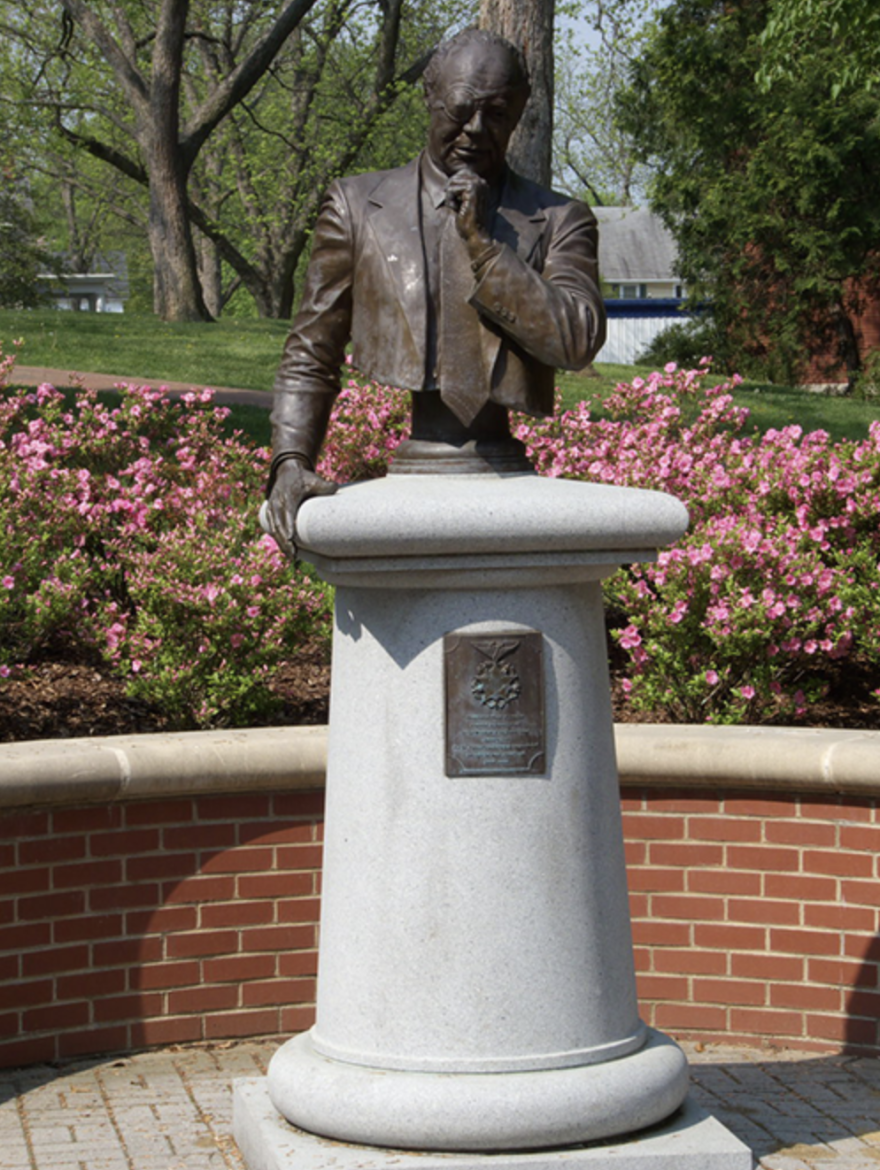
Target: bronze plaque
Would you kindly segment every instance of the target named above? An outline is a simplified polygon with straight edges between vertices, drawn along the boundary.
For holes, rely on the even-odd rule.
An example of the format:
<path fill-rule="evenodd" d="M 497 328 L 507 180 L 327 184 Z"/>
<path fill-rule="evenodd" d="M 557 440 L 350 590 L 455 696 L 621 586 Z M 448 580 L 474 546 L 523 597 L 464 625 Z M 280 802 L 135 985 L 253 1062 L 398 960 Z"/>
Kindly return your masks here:
<path fill-rule="evenodd" d="M 546 766 L 543 659 L 543 639 L 539 632 L 502 631 L 476 634 L 446 634 L 444 640 L 446 711 L 446 772 L 447 776 L 543 774 Z"/>

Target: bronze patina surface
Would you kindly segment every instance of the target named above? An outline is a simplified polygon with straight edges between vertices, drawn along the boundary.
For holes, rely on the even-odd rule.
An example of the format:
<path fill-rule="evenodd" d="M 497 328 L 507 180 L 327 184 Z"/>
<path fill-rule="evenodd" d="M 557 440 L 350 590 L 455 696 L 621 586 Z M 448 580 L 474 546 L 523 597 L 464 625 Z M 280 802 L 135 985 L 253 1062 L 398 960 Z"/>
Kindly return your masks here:
<path fill-rule="evenodd" d="M 356 368 L 367 378 L 434 398 L 414 411 L 412 441 L 401 454 L 401 471 L 472 470 L 521 471 L 529 467 L 521 446 L 510 435 L 506 413 L 512 409 L 540 416 L 553 413 L 554 368 L 579 369 L 589 362 L 604 342 L 605 316 L 598 280 L 596 220 L 585 204 L 550 191 L 510 170 L 505 161 L 508 142 L 531 91 L 523 55 L 505 39 L 481 30 L 466 30 L 438 48 L 424 76 L 430 127 L 425 150 L 404 167 L 339 179 L 327 191 L 314 234 L 314 244 L 304 290 L 276 378 L 268 517 L 275 538 L 291 553 L 296 510 L 307 496 L 332 492 L 335 487 L 314 474 L 349 343 Z"/>
<path fill-rule="evenodd" d="M 545 774 L 547 764 L 544 707 L 543 637 L 539 632 L 502 631 L 476 634 L 450 633 L 444 637 L 446 760 L 447 776 L 509 776 Z"/>

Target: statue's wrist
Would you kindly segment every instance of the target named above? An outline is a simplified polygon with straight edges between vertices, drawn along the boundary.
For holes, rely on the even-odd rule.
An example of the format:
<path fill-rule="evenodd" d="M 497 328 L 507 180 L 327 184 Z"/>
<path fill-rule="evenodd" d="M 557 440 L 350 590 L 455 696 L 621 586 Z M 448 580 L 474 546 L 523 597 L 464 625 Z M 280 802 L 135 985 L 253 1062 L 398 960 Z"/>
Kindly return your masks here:
<path fill-rule="evenodd" d="M 500 251 L 500 246 L 487 235 L 477 240 L 475 244 L 469 246 L 470 261 L 472 270 L 478 276 L 486 266 L 497 257 Z"/>
<path fill-rule="evenodd" d="M 276 454 L 273 458 L 270 467 L 266 493 L 267 499 L 271 494 L 279 472 L 282 465 L 288 462 L 296 462 L 307 471 L 314 472 L 314 463 L 308 456 L 301 452 L 295 451 L 283 451 Z"/>

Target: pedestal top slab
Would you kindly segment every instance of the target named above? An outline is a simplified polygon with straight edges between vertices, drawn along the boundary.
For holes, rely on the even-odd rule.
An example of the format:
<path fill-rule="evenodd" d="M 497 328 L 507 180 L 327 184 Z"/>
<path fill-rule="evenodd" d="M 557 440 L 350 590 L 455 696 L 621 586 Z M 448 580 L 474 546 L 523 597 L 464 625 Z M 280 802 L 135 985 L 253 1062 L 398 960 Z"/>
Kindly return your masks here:
<path fill-rule="evenodd" d="M 518 475 L 430 475 L 390 477 L 342 487 L 336 495 L 305 501 L 297 515 L 297 542 L 307 560 L 311 551 L 325 558 L 423 557 L 539 553 L 595 553 L 653 549 L 677 540 L 688 527 L 688 511 L 678 499 L 660 492 L 522 474 Z M 609 558 L 615 562 L 628 559 L 619 555 Z"/>

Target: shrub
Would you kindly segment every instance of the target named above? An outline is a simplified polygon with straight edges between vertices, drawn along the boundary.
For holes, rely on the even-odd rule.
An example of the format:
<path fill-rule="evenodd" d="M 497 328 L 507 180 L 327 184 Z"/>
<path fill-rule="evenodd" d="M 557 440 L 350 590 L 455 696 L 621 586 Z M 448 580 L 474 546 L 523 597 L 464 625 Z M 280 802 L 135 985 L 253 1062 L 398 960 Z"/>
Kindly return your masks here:
<path fill-rule="evenodd" d="M 34 392 L 18 391 L 0 401 L 0 517 L 5 533 L 0 581 L 0 675 L 48 656 L 89 654 L 123 675 L 130 694 L 160 705 L 176 728 L 264 722 L 278 704 L 268 685 L 273 666 L 303 637 L 326 631 L 328 598 L 325 587 L 286 563 L 273 540 L 259 532 L 256 516 L 267 464 L 267 451 L 252 448 L 239 434 L 224 439 L 221 426 L 228 412 L 213 407 L 209 390 L 173 404 L 161 391 L 129 386 L 118 409 L 106 409 L 90 391 L 79 390 L 76 409 L 66 409 L 63 394 L 45 384 Z"/>
<path fill-rule="evenodd" d="M 351 378 L 339 394 L 334 406 L 323 451 L 316 470 L 321 475 L 336 482 L 356 482 L 384 475 L 394 450 L 401 440 L 408 437 L 410 422 L 409 395 L 401 390 L 375 384 L 361 384 Z"/>
<path fill-rule="evenodd" d="M 779 722 L 801 717 L 845 661 L 876 670 L 880 660 L 880 591 L 876 575 L 880 550 L 880 424 L 872 423 L 867 441 L 831 443 L 823 430 L 805 434 L 797 425 L 752 436 L 745 433 L 748 411 L 733 404 L 729 383 L 704 387 L 709 365 L 686 371 L 669 364 L 664 371 L 620 386 L 603 407 L 612 417 L 593 421 L 587 403 L 546 423 L 520 427 L 541 472 L 671 492 L 688 506 L 692 520 L 687 535 L 673 547 L 660 552 L 657 563 L 621 569 L 604 585 L 608 608 L 617 627 L 612 633 L 629 660 L 628 690 L 635 706 L 688 722 Z"/>
<path fill-rule="evenodd" d="M 236 434 L 223 438 L 223 417 L 207 391 L 172 404 L 160 391 L 131 386 L 115 410 L 80 390 L 75 411 L 52 386 L 0 398 L 0 515 L 6 535 L 0 572 L 0 675 L 49 655 L 87 651 L 122 674 L 131 693 L 163 706 L 176 727 L 264 722 L 273 712 L 270 673 L 302 639 L 328 633 L 328 590 L 306 572 L 292 568 L 255 524 L 268 455 Z M 604 585 L 611 632 L 627 664 L 625 684 L 634 706 L 684 721 L 778 722 L 801 718 L 837 674 L 853 666 L 880 677 L 880 527 L 880 423 L 872 423 L 867 440 L 832 443 L 825 432 L 792 427 L 748 434 L 748 411 L 733 404 L 730 381 L 712 385 L 707 359 L 691 370 L 674 366 L 618 386 L 595 420 L 587 403 L 540 422 L 521 420 L 515 428 L 541 473 L 667 491 L 683 500 L 692 514 L 688 533 L 654 563 L 618 570 Z M 398 391 L 351 381 L 338 399 L 320 471 L 331 478 L 349 481 L 384 474 L 390 452 L 408 431 L 408 397 Z M 13 358 L 0 362 L 0 382 L 7 381 Z"/>
<path fill-rule="evenodd" d="M 861 369 L 854 380 L 853 395 L 856 399 L 867 402 L 876 402 L 880 396 L 880 349 L 874 349 L 865 358 Z"/>
<path fill-rule="evenodd" d="M 662 367 L 673 362 L 686 368 L 698 366 L 703 355 L 712 355 L 717 365 L 725 369 L 727 362 L 728 343 L 711 316 L 705 314 L 687 318 L 666 327 L 655 336 L 638 357 L 637 361 L 639 365 Z"/>

